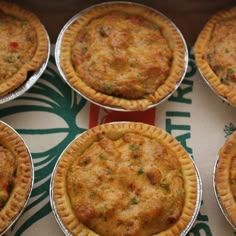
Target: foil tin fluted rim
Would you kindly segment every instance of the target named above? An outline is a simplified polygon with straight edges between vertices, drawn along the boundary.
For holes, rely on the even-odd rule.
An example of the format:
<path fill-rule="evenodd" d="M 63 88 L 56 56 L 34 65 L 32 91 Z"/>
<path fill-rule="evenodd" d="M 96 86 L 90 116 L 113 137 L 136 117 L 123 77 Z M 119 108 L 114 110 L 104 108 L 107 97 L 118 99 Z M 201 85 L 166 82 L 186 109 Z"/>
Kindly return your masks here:
<path fill-rule="evenodd" d="M 47 39 L 47 47 L 48 51 L 47 56 L 44 62 L 41 66 L 31 77 L 26 79 L 22 84 L 13 91 L 9 93 L 4 96 L 0 97 L 0 105 L 3 104 L 4 104 L 15 99 L 19 97 L 25 93 L 35 84 L 46 69 L 46 67 L 47 67 L 50 55 L 50 41 L 48 33 L 44 26 L 42 25 L 43 28 Z"/>
<path fill-rule="evenodd" d="M 27 145 L 24 140 L 18 132 L 11 126 L 5 122 L 1 120 L 0 119 L 0 123 L 4 124 L 6 127 L 10 128 L 13 132 L 17 134 L 17 136 L 21 139 L 25 146 L 28 153 L 31 165 L 31 185 L 26 199 L 24 205 L 17 215 L 16 216 L 6 228 L 0 234 L 0 236 L 3 236 L 16 222 L 20 217 L 22 214 L 28 203 L 33 189 L 34 183 L 35 174 L 34 173 L 34 165 L 31 153 Z"/>
<path fill-rule="evenodd" d="M 235 107 L 235 105 L 230 102 L 227 98 L 221 95 L 215 90 L 211 84 L 207 79 L 201 69 L 197 66 L 199 72 L 202 78 L 207 85 L 213 92 L 216 96 L 220 98 L 220 99 L 233 107 Z"/>
<path fill-rule="evenodd" d="M 199 212 L 201 207 L 202 195 L 202 182 L 201 178 L 200 173 L 195 162 L 191 157 L 189 154 L 189 158 L 191 158 L 195 169 L 195 171 L 197 178 L 197 197 L 195 210 L 191 220 L 185 229 L 180 236 L 183 236 L 187 235 L 187 234 L 192 227 L 197 218 Z"/>
<path fill-rule="evenodd" d="M 49 193 L 51 208 L 52 208 L 52 212 L 56 220 L 56 221 L 63 232 L 66 236 L 72 236 L 72 235 L 68 230 L 61 220 L 59 215 L 58 215 L 55 203 L 53 198 L 54 178 L 56 171 L 58 165 L 64 153 L 71 144 L 84 133 L 88 131 L 84 131 L 84 132 L 76 136 L 66 147 L 62 152 L 59 157 L 54 167 L 51 178 L 50 185 Z M 197 218 L 199 212 L 201 207 L 202 195 L 202 183 L 200 173 L 197 167 L 195 162 L 189 154 L 189 157 L 192 161 L 194 167 L 197 180 L 197 193 L 195 210 L 191 219 L 185 228 L 180 235 L 181 236 L 186 236 L 188 232 L 189 232 Z M 122 122 L 110 122 L 113 123 L 130 123 L 128 122 L 124 122 L 120 121 Z"/>
<path fill-rule="evenodd" d="M 60 51 L 62 40 L 63 37 L 65 32 L 71 24 L 72 24 L 81 16 L 92 9 L 99 6 L 107 5 L 116 3 L 120 3 L 130 5 L 135 5 L 140 6 L 153 11 L 160 15 L 170 22 L 171 24 L 176 30 L 179 34 L 183 43 L 185 52 L 184 61 L 184 69 L 182 74 L 179 80 L 176 84 L 175 89 L 172 91 L 166 96 L 159 101 L 155 103 L 148 106 L 145 110 L 155 107 L 168 99 L 178 88 L 182 82 L 185 77 L 187 71 L 188 65 L 188 50 L 187 45 L 183 36 L 181 32 L 171 19 L 159 11 L 155 9 L 139 3 L 134 2 L 115 1 L 111 2 L 108 2 L 96 4 L 89 7 L 81 11 L 72 17 L 63 27 L 58 36 L 55 47 L 55 57 L 56 65 L 60 74 L 63 79 L 68 85 L 68 86 L 78 94 L 83 97 L 88 101 L 96 105 L 106 109 L 117 111 L 127 112 L 134 111 L 122 108 L 105 105 L 104 105 L 93 100 L 88 97 L 77 89 L 72 85 L 71 85 L 63 71 L 60 64 Z"/>
<path fill-rule="evenodd" d="M 223 215 L 228 222 L 232 227 L 235 231 L 236 230 L 236 226 L 234 225 L 227 212 L 224 208 L 221 203 L 221 201 L 219 197 L 217 192 L 215 179 L 216 177 L 216 172 L 219 161 L 219 156 L 218 156 L 215 162 L 215 163 L 213 171 L 213 188 L 216 200 L 217 203 Z"/>
<path fill-rule="evenodd" d="M 51 177 L 49 191 L 49 198 L 52 212 L 57 223 L 61 229 L 63 233 L 67 236 L 72 236 L 65 226 L 64 225 L 59 216 L 57 212 L 56 207 L 53 196 L 54 195 L 53 191 L 54 185 L 54 178 L 58 164 L 59 164 L 61 158 L 66 150 L 70 145 L 73 141 L 81 135 L 83 135 L 81 134 L 77 136 L 76 137 L 76 138 L 72 140 L 62 152 L 59 157 L 53 169 L 53 171 Z"/>

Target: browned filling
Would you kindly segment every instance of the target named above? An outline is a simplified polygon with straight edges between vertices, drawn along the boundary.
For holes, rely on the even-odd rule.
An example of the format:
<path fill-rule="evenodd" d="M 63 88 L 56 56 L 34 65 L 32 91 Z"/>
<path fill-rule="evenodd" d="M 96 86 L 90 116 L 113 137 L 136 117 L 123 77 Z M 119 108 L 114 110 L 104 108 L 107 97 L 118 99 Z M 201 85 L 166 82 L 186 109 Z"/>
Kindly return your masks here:
<path fill-rule="evenodd" d="M 180 164 L 175 154 L 170 152 L 164 145 L 153 139 L 132 133 L 128 133 L 116 140 L 112 140 L 103 135 L 98 135 L 98 141 L 94 143 L 79 156 L 75 158 L 74 162 L 67 174 L 67 189 L 73 210 L 79 221 L 100 235 L 111 235 L 115 236 L 122 235 L 151 235 L 161 232 L 177 222 L 182 213 L 185 197 L 184 183 Z"/>
<path fill-rule="evenodd" d="M 124 98 L 133 99 L 143 98 L 147 95 L 154 93 L 158 87 L 164 83 L 170 72 L 173 55 L 167 41 L 163 36 L 160 28 L 155 24 L 147 20 L 140 16 L 115 11 L 94 19 L 82 30 L 78 34 L 72 48 L 72 63 L 76 72 L 81 79 L 85 81 L 87 85 L 100 92 L 106 94 Z"/>
<path fill-rule="evenodd" d="M 217 23 L 212 33 L 211 39 L 208 44 L 207 51 L 205 56 L 209 63 L 212 69 L 221 81 L 224 84 L 234 86 L 236 89 L 236 63 L 235 65 L 236 57 L 236 18 L 234 18 L 223 20 Z"/>
<path fill-rule="evenodd" d="M 21 67 L 31 61 L 35 53 L 37 46 L 37 37 L 36 33 L 34 29 L 30 24 L 31 23 L 24 20 L 14 16 L 5 14 L 4 12 L 0 10 L 0 70 L 0 84 L 5 82 L 17 73 Z"/>

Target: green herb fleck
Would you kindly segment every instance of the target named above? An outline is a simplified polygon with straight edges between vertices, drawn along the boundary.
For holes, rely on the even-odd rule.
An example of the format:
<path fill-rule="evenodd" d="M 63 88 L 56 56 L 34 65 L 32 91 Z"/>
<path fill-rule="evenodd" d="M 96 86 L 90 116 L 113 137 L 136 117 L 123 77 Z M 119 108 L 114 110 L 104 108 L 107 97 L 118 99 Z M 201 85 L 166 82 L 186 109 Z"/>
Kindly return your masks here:
<path fill-rule="evenodd" d="M 159 28 L 156 24 L 152 24 L 152 29 L 155 30 L 159 30 Z"/>
<path fill-rule="evenodd" d="M 107 91 L 111 90 L 112 86 L 113 85 L 104 84 L 104 89 Z"/>
<path fill-rule="evenodd" d="M 234 73 L 232 69 L 228 69 L 227 72 L 226 76 L 222 78 L 221 77 L 221 81 L 220 79 L 221 83 L 228 85 L 229 85 L 228 80 L 232 77 L 233 73 Z"/>
<path fill-rule="evenodd" d="M 9 56 L 4 59 L 5 62 L 10 63 L 14 62 L 14 57 L 13 56 Z"/>
<path fill-rule="evenodd" d="M 228 69 L 227 72 L 226 78 L 227 80 L 231 78 L 234 73 L 235 72 L 231 69 Z"/>
<path fill-rule="evenodd" d="M 9 183 L 7 187 L 7 192 L 10 193 L 11 193 L 14 187 L 14 182 L 13 181 L 9 182 Z"/>
<path fill-rule="evenodd" d="M 26 35 L 26 40 L 29 42 L 33 42 L 34 40 L 32 36 L 28 35 Z"/>
<path fill-rule="evenodd" d="M 138 175 L 142 175 L 144 172 L 144 170 L 140 167 L 138 170 Z"/>
<path fill-rule="evenodd" d="M 139 199 L 137 197 L 133 197 L 131 200 L 132 205 L 137 205 L 139 203 Z"/>
<path fill-rule="evenodd" d="M 100 25 L 99 28 L 99 33 L 102 37 L 106 37 L 107 35 L 102 25 Z"/>
<path fill-rule="evenodd" d="M 219 65 L 215 65 L 213 68 L 214 72 L 217 74 L 221 71 L 221 67 Z"/>
<path fill-rule="evenodd" d="M 211 61 L 211 55 L 209 54 L 207 54 L 206 57 L 208 61 Z"/>
<path fill-rule="evenodd" d="M 139 146 L 139 145 L 135 143 L 131 143 L 133 144 L 130 144 L 130 148 L 133 152 L 134 151 L 138 150 Z"/>
<path fill-rule="evenodd" d="M 90 158 L 88 157 L 84 157 L 86 158 L 81 159 L 79 162 L 84 165 L 86 165 L 90 162 Z"/>
<path fill-rule="evenodd" d="M 0 196 L 0 209 L 2 209 L 5 205 L 7 201 L 7 198 L 4 196 Z"/>
<path fill-rule="evenodd" d="M 96 191 L 92 191 L 94 190 L 90 191 L 90 197 L 95 197 L 97 195 Z"/>
<path fill-rule="evenodd" d="M 222 78 L 221 77 L 220 82 L 226 85 L 229 85 L 228 80 L 227 82 L 226 78 Z"/>
<path fill-rule="evenodd" d="M 160 183 L 160 187 L 166 190 L 167 191 L 169 191 L 170 190 L 169 185 L 169 184 L 164 183 Z"/>
<path fill-rule="evenodd" d="M 84 54 L 88 51 L 88 48 L 86 47 L 82 47 L 81 50 L 81 54 L 85 55 Z"/>

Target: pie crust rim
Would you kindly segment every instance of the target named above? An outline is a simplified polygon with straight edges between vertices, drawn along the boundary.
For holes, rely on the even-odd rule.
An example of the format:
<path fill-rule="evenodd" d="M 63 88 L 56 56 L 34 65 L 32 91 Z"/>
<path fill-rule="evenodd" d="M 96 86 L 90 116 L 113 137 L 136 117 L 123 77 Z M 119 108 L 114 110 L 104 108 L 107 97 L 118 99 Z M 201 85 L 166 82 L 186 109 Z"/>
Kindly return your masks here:
<path fill-rule="evenodd" d="M 80 222 L 73 213 L 72 209 L 68 206 L 69 202 L 69 198 L 67 194 L 65 196 L 66 189 L 65 184 L 66 172 L 73 160 L 72 154 L 77 152 L 75 151 L 83 152 L 91 143 L 95 141 L 98 133 L 105 133 L 112 137 L 118 136 L 132 130 L 132 131 L 141 133 L 149 137 L 154 137 L 158 136 L 158 139 L 162 142 L 169 145 L 168 147 L 173 148 L 178 152 L 180 156 L 183 155 L 183 159 L 180 161 L 182 165 L 186 167 L 186 173 L 188 177 L 185 176 L 185 181 L 187 181 L 187 188 L 193 189 L 186 194 L 186 195 L 189 200 L 189 203 L 185 204 L 183 213 L 178 221 L 171 228 L 154 235 L 162 236 L 167 235 L 185 235 L 191 227 L 195 220 L 200 209 L 202 187 L 199 173 L 193 161 L 187 152 L 177 140 L 165 131 L 157 127 L 143 123 L 133 122 L 118 122 L 114 123 L 109 123 L 97 126 L 84 132 L 72 141 L 63 152 L 56 163 L 52 176 L 50 187 L 50 200 L 54 215 L 61 229 L 67 234 L 77 235 L 81 233 L 92 235 L 98 235 Z"/>
<path fill-rule="evenodd" d="M 161 103 L 174 93 L 181 83 L 187 70 L 188 62 L 188 50 L 184 38 L 179 30 L 170 19 L 158 11 L 149 7 L 136 3 L 117 1 L 119 2 L 108 2 L 92 6 L 80 12 L 69 20 L 60 33 L 57 40 L 55 50 L 56 63 L 63 78 L 71 88 L 91 102 L 108 109 L 122 111 L 139 111 L 151 108 Z M 157 89 L 154 94 L 151 94 L 144 98 L 140 99 L 128 99 L 107 95 L 97 91 L 89 86 L 81 79 L 76 74 L 70 61 L 71 51 L 71 45 L 79 29 L 85 25 L 93 18 L 113 10 L 118 10 L 134 14 L 141 14 L 147 19 L 153 22 L 164 29 L 165 33 L 165 37 L 172 46 L 173 56 L 173 63 L 171 68 L 171 72 L 164 84 Z"/>

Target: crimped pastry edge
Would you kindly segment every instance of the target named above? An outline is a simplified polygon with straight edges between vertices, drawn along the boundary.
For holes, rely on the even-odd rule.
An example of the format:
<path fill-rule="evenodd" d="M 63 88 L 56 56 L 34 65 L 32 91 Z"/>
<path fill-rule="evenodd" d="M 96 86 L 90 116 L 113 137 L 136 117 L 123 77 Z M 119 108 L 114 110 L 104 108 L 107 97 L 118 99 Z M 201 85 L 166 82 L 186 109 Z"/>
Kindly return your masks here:
<path fill-rule="evenodd" d="M 7 230 L 13 222 L 17 219 L 24 208 L 28 200 L 33 186 L 34 174 L 33 169 L 33 165 L 30 153 L 24 142 L 18 134 L 9 126 L 5 122 L 0 121 L 0 142 L 5 146 L 11 150 L 17 160 L 17 183 L 15 183 L 14 187 L 6 204 L 0 212 L 0 235 Z"/>
<path fill-rule="evenodd" d="M 159 12 L 153 9 L 147 7 L 140 4 L 120 2 L 109 2 L 105 4 L 99 4 L 80 13 L 77 19 L 71 24 L 68 27 L 63 33 L 60 50 L 60 55 L 59 64 L 69 84 L 77 91 L 99 105 L 103 106 L 107 106 L 107 108 L 119 108 L 130 111 L 138 111 L 145 110 L 160 102 L 172 94 L 180 83 L 184 76 L 187 68 L 188 56 L 187 57 L 188 52 L 183 38 L 180 32 L 176 27 L 169 19 Z M 165 83 L 156 90 L 155 93 L 148 96 L 142 99 L 134 99 L 130 100 L 107 95 L 96 91 L 90 87 L 76 74 L 70 61 L 71 50 L 71 46 L 79 29 L 87 24 L 90 19 L 111 11 L 112 10 L 119 10 L 134 14 L 140 14 L 164 29 L 164 34 L 173 52 L 173 62 L 170 74 Z"/>
<path fill-rule="evenodd" d="M 196 208 L 198 195 L 197 178 L 193 162 L 189 155 L 179 142 L 172 136 L 160 128 L 142 123 L 130 122 L 119 122 L 115 123 L 109 123 L 97 126 L 87 131 L 73 141 L 65 150 L 58 161 L 54 171 L 53 182 L 53 189 L 52 200 L 55 205 L 55 210 L 62 223 L 72 235 L 78 235 L 82 233 L 90 235 L 97 235 L 97 234 L 82 224 L 75 216 L 71 207 L 67 207 L 71 204 L 69 198 L 66 192 L 66 186 L 65 182 L 67 170 L 73 162 L 75 154 L 77 156 L 93 143 L 97 138 L 97 133 L 106 133 L 108 137 L 116 139 L 118 137 L 127 132 L 136 132 L 152 138 L 156 138 L 173 151 L 178 154 L 179 160 L 181 164 L 185 183 L 186 195 L 185 203 L 182 214 L 177 223 L 167 230 L 155 235 L 161 236 L 168 235 L 180 235 L 185 230 L 192 218 Z"/>

